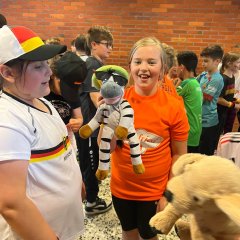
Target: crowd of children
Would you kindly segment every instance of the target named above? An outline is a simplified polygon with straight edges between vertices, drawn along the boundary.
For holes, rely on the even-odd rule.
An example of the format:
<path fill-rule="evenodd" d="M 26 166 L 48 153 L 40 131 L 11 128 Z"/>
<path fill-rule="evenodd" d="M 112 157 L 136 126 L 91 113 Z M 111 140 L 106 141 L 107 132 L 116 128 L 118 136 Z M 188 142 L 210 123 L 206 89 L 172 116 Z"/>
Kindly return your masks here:
<path fill-rule="evenodd" d="M 137 240 L 141 239 L 158 240 L 157 232 L 149 226 L 149 220 L 157 211 L 161 211 L 167 203 L 163 195 L 168 180 L 172 177 L 171 168 L 180 155 L 190 152 L 213 155 L 221 134 L 232 131 L 235 115 L 240 119 L 240 54 L 231 52 L 225 53 L 219 45 L 206 46 L 200 54 L 205 72 L 197 75 L 198 57 L 193 51 L 183 51 L 178 53 L 170 46 L 153 37 L 142 38 L 135 43 L 130 51 L 128 62 L 131 78 L 131 82 L 123 94 L 134 110 L 134 123 L 138 135 L 145 135 L 141 140 L 141 152 L 146 172 L 140 176 L 133 173 L 129 154 L 129 146 L 123 141 L 120 145 L 116 138 L 112 140 L 111 190 L 113 202 L 107 202 L 98 196 L 99 182 L 95 175 L 99 162 L 98 131 L 86 140 L 79 137 L 78 131 L 82 124 L 88 122 L 95 114 L 100 101 L 100 93 L 91 85 L 91 79 L 95 70 L 105 64 L 113 49 L 113 36 L 108 28 L 101 26 L 92 26 L 85 35 L 78 35 L 72 42 L 71 51 L 65 52 L 67 47 L 62 45 L 59 38 L 50 38 L 44 42 L 31 30 L 24 27 L 7 27 L 6 19 L 0 16 L 3 26 L 0 27 L 0 132 L 0 234 L 6 239 L 48 239 L 73 240 L 84 232 L 84 210 L 86 215 L 100 214 L 110 210 L 113 205 L 121 224 L 123 240 Z M 82 201 L 86 196 L 85 209 L 82 208 Z M 217 66 L 222 62 L 220 72 Z M 30 45 L 23 45 L 26 40 Z"/>

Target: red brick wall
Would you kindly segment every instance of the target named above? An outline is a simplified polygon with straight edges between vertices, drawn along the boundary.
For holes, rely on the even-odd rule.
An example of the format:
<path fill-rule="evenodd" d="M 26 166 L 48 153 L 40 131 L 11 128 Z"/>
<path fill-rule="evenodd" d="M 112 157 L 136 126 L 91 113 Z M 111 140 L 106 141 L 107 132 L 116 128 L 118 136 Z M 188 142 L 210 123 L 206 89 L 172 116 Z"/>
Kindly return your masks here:
<path fill-rule="evenodd" d="M 55 36 L 61 37 L 64 43 L 69 46 L 72 39 L 79 33 L 84 33 L 93 25 L 106 25 L 111 29 L 114 36 L 114 50 L 108 62 L 126 67 L 128 52 L 135 41 L 142 37 L 149 36 L 154 36 L 179 50 L 194 50 L 198 55 L 202 48 L 210 44 L 218 43 L 227 51 L 233 50 L 240 52 L 240 0 L 164 0 L 79 0 L 81 1 L 57 0 L 40 1 L 32 0 L 0 0 L 0 12 L 6 16 L 10 25 L 23 25 L 29 27 L 39 34 L 44 39 Z"/>

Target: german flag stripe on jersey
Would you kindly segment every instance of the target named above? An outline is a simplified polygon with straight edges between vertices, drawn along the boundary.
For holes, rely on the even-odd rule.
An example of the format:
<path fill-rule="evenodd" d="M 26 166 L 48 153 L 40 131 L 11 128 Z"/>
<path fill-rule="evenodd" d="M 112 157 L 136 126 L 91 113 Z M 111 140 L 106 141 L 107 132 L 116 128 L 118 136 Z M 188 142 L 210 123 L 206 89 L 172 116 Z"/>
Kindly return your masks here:
<path fill-rule="evenodd" d="M 31 154 L 30 163 L 34 163 L 46 161 L 51 160 L 61 155 L 65 152 L 66 152 L 70 145 L 70 141 L 68 137 L 63 137 L 63 141 L 56 146 L 52 148 L 41 150 L 36 150 L 31 152 Z"/>

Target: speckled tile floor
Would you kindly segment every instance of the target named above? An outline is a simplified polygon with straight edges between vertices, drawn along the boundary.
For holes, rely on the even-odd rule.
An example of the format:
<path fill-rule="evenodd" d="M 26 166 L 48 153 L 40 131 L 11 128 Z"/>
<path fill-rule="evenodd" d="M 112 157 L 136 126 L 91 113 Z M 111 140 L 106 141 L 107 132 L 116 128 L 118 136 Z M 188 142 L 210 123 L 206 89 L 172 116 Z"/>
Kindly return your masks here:
<path fill-rule="evenodd" d="M 111 210 L 103 214 L 97 215 L 93 217 L 85 217 L 85 233 L 78 239 L 81 240 L 121 240 L 121 227 L 113 207 Z M 103 182 L 99 185 L 100 189 L 99 197 L 104 198 L 107 202 L 111 202 L 111 197 L 109 185 L 109 178 L 105 179 L 107 180 L 101 181 Z M 160 235 L 159 236 L 159 240 L 179 240 L 179 239 L 175 234 L 173 230 L 168 236 Z"/>

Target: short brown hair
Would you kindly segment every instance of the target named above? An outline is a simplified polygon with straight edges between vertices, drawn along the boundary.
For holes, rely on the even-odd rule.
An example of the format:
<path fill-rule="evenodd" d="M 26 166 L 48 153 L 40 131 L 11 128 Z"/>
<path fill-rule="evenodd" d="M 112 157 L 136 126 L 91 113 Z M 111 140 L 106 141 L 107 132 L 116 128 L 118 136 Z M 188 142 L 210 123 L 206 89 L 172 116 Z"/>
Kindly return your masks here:
<path fill-rule="evenodd" d="M 96 42 L 98 43 L 103 40 L 105 40 L 111 43 L 113 42 L 113 38 L 112 34 L 108 28 L 104 26 L 92 26 L 88 31 L 86 37 L 87 42 L 87 46 L 91 49 L 91 44 L 92 42 Z"/>
<path fill-rule="evenodd" d="M 77 36 L 75 40 L 75 47 L 77 51 L 82 51 L 86 52 L 87 55 L 90 55 L 91 53 L 89 48 L 87 44 L 87 42 L 86 35 L 81 34 Z"/>
<path fill-rule="evenodd" d="M 209 57 L 215 60 L 218 59 L 220 59 L 221 60 L 223 56 L 224 52 L 220 45 L 211 45 L 203 49 L 200 55 L 202 57 Z"/>

